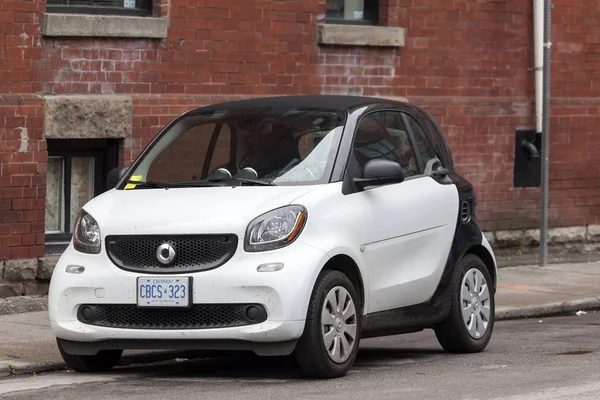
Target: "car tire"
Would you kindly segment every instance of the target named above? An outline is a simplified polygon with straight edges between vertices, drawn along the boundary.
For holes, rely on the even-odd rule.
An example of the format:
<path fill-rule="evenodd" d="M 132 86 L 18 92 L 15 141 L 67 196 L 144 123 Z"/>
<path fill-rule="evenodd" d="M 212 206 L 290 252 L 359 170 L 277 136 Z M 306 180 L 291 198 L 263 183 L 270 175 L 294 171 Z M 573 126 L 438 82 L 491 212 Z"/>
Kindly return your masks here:
<path fill-rule="evenodd" d="M 63 347 L 60 339 L 57 339 L 58 348 L 63 359 L 68 367 L 78 372 L 83 372 L 87 373 L 96 372 L 103 372 L 111 369 L 116 366 L 122 356 L 123 350 L 103 350 L 94 355 L 80 355 L 70 354 L 65 351 Z"/>
<path fill-rule="evenodd" d="M 348 277 L 339 271 L 325 270 L 318 277 L 311 296 L 304 331 L 298 343 L 295 351 L 297 363 L 304 374 L 312 378 L 327 379 L 337 378 L 346 375 L 354 363 L 357 355 L 360 341 L 360 323 L 361 307 L 359 298 L 356 290 Z M 346 295 L 346 300 L 343 305 L 337 305 L 345 300 L 341 297 Z M 346 315 L 342 314 L 346 307 Z"/>
<path fill-rule="evenodd" d="M 495 303 L 493 286 L 489 271 L 483 261 L 475 255 L 469 253 L 461 261 L 455 273 L 452 281 L 451 306 L 450 314 L 445 321 L 435 327 L 435 334 L 441 346 L 447 351 L 453 353 L 474 353 L 483 351 L 487 346 L 491 338 L 494 326 Z"/>

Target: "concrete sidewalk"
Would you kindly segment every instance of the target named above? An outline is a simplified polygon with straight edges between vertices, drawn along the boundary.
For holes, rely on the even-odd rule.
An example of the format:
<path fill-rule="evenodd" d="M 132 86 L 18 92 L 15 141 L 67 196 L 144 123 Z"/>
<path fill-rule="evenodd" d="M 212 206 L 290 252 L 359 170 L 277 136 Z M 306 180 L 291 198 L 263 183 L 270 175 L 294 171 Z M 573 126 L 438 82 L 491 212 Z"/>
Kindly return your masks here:
<path fill-rule="evenodd" d="M 533 266 L 499 268 L 499 281 L 496 299 L 496 314 L 498 320 L 533 317 L 538 317 L 574 313 L 581 310 L 600 309 L 600 263 L 560 264 L 542 268 Z M 31 311 L 45 307 L 45 299 L 40 299 L 13 299 L 0 302 L 0 311 L 8 315 L 0 315 L 0 378 L 14 374 L 38 372 L 65 368 L 56 346 L 55 340 L 49 327 L 47 311 Z M 131 352 L 125 352 L 123 363 L 131 363 L 169 360 L 186 353 L 162 352 Z M 19 313 L 18 310 L 29 311 Z"/>
<path fill-rule="evenodd" d="M 530 266 L 499 268 L 498 290 L 496 296 L 496 315 L 498 320 L 533 317 L 540 317 L 575 312 L 581 310 L 600 309 L 600 262 L 581 264 L 560 264 L 543 267 Z"/>

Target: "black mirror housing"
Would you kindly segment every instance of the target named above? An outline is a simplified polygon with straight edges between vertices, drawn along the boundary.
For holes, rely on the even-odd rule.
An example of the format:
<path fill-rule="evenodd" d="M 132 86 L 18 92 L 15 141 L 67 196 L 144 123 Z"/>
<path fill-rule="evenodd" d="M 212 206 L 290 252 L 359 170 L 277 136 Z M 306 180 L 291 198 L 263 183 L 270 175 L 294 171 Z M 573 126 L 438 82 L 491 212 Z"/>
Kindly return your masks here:
<path fill-rule="evenodd" d="M 400 164 L 391 160 L 383 159 L 372 159 L 365 165 L 362 178 L 355 178 L 354 182 L 362 189 L 367 186 L 374 186 L 397 183 L 403 182 L 405 178 L 403 170 Z"/>
<path fill-rule="evenodd" d="M 109 190 L 115 188 L 116 186 L 127 173 L 129 169 L 130 168 L 126 167 L 121 166 L 113 169 L 108 174 L 106 183 L 107 185 L 107 190 Z"/>

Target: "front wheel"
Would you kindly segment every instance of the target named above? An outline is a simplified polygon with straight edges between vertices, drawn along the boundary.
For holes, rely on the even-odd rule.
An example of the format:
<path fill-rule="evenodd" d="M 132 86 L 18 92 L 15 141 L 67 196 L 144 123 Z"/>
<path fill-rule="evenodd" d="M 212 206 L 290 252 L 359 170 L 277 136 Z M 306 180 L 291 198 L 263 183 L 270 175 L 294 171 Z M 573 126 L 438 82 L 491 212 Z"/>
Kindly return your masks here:
<path fill-rule="evenodd" d="M 483 351 L 487 346 L 491 338 L 495 319 L 495 302 L 491 279 L 488 269 L 480 258 L 472 254 L 468 254 L 460 263 L 453 278 L 451 311 L 447 319 L 442 323 L 435 327 L 435 334 L 440 344 L 446 351 L 454 353 L 473 353 Z"/>
<path fill-rule="evenodd" d="M 111 369 L 116 366 L 122 355 L 123 351 L 121 350 L 107 350 L 101 351 L 94 355 L 79 355 L 67 353 L 63 347 L 60 339 L 57 339 L 58 347 L 62 357 L 68 367 L 78 372 L 103 372 Z"/>
<path fill-rule="evenodd" d="M 296 348 L 296 358 L 299 365 L 304 374 L 317 378 L 335 378 L 345 376 L 353 364 L 357 356 L 360 339 L 360 305 L 356 291 L 353 285 L 346 275 L 338 271 L 325 270 L 319 275 L 310 300 L 304 333 Z"/>

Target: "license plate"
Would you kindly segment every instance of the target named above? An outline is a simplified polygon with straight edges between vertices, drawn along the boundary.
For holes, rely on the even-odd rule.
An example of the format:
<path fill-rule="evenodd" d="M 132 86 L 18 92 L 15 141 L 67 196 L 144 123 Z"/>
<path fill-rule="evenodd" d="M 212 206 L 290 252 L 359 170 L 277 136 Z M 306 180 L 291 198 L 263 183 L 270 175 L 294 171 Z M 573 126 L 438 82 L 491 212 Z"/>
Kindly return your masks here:
<path fill-rule="evenodd" d="M 190 304 L 190 277 L 138 277 L 137 282 L 137 304 L 141 307 L 188 307 Z"/>

